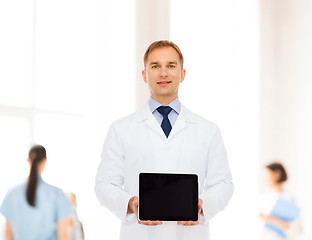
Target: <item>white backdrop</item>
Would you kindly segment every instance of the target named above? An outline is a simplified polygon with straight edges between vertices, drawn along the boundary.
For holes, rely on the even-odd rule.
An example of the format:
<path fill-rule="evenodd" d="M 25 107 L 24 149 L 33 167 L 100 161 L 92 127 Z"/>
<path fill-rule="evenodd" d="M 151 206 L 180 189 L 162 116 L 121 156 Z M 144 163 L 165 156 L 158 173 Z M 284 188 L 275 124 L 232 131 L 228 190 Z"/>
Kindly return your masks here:
<path fill-rule="evenodd" d="M 111 121 L 135 110 L 135 1 L 113 1 L 91 0 L 86 1 L 64 0 L 49 1 L 45 0 L 0 0 L 0 121 L 0 202 L 9 188 L 25 180 L 28 174 L 27 156 L 29 148 L 34 142 L 46 146 L 48 161 L 43 177 L 46 182 L 60 187 L 66 192 L 74 192 L 77 196 L 78 214 L 84 226 L 86 239 L 105 239 L 109 236 L 119 236 L 119 221 L 98 203 L 93 190 L 96 170 L 100 160 L 101 150 L 107 129 Z M 0 224 L 1 228 L 0 239 L 3 239 L 4 218 L 1 216 Z"/>

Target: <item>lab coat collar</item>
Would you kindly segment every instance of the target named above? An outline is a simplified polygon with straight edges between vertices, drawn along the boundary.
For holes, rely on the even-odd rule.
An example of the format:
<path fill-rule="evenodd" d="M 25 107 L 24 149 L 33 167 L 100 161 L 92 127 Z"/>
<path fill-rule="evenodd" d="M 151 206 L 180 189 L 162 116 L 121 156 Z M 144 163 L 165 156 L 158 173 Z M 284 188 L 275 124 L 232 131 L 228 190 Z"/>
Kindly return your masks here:
<path fill-rule="evenodd" d="M 168 140 L 172 138 L 179 132 L 186 128 L 188 124 L 192 124 L 196 123 L 196 120 L 193 113 L 186 108 L 182 105 L 181 106 L 181 111 L 169 135 Z M 136 113 L 136 120 L 138 123 L 142 123 L 146 124 L 156 132 L 162 136 L 163 138 L 167 139 L 161 128 L 161 127 L 151 112 L 149 107 L 147 103 L 145 106 Z"/>

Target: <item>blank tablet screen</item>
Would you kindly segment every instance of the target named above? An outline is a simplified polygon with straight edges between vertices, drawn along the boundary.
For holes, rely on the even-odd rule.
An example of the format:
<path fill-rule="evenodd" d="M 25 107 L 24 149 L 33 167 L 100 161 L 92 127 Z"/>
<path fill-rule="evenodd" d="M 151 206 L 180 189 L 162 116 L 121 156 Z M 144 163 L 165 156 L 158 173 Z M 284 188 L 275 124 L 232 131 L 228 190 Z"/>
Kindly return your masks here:
<path fill-rule="evenodd" d="M 190 221 L 188 220 L 197 221 L 198 219 L 198 177 L 194 174 L 181 174 L 147 173 L 139 173 L 139 220 L 180 221 Z"/>

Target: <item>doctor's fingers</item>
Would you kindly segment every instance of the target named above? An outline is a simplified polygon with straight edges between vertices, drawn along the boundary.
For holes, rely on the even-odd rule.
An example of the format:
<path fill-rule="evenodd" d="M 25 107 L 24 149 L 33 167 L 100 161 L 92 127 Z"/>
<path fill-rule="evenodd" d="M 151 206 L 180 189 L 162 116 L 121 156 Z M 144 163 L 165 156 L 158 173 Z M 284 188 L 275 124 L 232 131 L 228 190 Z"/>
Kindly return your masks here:
<path fill-rule="evenodd" d="M 152 221 L 148 220 L 146 221 L 142 221 L 138 220 L 138 223 L 143 225 L 154 226 L 163 224 L 163 222 L 161 221 Z"/>
<path fill-rule="evenodd" d="M 138 208 L 139 202 L 137 198 L 135 197 L 132 203 L 132 206 L 134 210 L 138 210 Z"/>
<path fill-rule="evenodd" d="M 180 221 L 176 224 L 184 226 L 192 226 L 200 224 L 199 223 L 199 221 Z"/>
<path fill-rule="evenodd" d="M 198 213 L 199 215 L 202 211 L 202 208 L 200 207 L 198 207 Z"/>
<path fill-rule="evenodd" d="M 198 212 L 201 213 L 202 209 L 203 202 L 202 199 L 199 199 L 198 204 Z"/>
<path fill-rule="evenodd" d="M 134 199 L 132 205 L 132 209 L 138 219 L 138 199 Z"/>

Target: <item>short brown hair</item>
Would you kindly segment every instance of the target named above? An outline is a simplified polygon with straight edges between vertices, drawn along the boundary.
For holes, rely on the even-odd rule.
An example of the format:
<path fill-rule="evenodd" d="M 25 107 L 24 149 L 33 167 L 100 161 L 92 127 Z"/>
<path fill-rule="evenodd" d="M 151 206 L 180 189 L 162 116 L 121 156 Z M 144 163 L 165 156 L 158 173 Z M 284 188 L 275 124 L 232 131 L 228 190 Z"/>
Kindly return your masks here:
<path fill-rule="evenodd" d="M 287 181 L 288 177 L 285 167 L 280 163 L 278 162 L 272 162 L 274 163 L 269 163 L 271 164 L 266 165 L 266 168 L 274 172 L 278 172 L 280 175 L 279 180 L 278 178 L 277 183 L 282 183 Z"/>
<path fill-rule="evenodd" d="M 181 51 L 179 47 L 174 43 L 170 41 L 166 40 L 159 40 L 161 41 L 156 41 L 151 44 L 147 49 L 144 55 L 144 67 L 145 67 L 149 55 L 154 49 L 167 47 L 171 47 L 178 53 L 180 60 L 182 70 L 183 68 L 184 59 Z"/>

